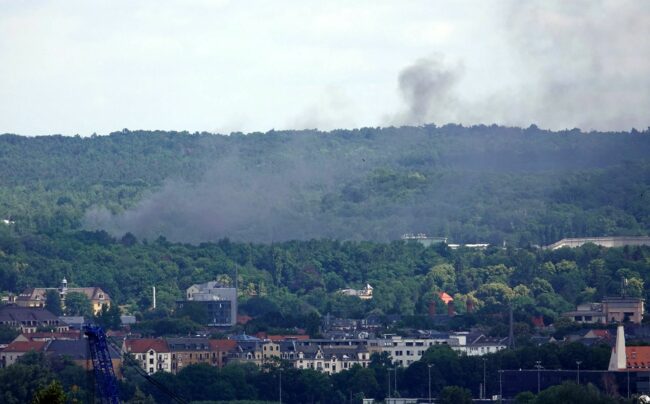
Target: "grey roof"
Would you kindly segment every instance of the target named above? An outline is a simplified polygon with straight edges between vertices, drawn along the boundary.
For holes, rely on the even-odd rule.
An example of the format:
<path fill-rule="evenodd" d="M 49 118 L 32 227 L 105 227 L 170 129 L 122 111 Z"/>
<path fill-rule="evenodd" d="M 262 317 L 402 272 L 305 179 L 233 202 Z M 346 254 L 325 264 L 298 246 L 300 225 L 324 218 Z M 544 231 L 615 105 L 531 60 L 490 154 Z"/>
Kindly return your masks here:
<path fill-rule="evenodd" d="M 59 320 L 56 316 L 46 309 L 40 308 L 33 308 L 14 306 L 6 306 L 1 308 L 0 309 L 0 322 L 6 322 L 43 321 L 51 321 L 58 322 Z"/>
<path fill-rule="evenodd" d="M 120 320 L 123 325 L 131 325 L 136 323 L 136 317 L 131 315 L 122 315 L 121 317 L 120 315 Z"/>
<path fill-rule="evenodd" d="M 69 325 L 83 325 L 85 322 L 85 318 L 82 316 L 59 316 L 58 319 Z"/>
<path fill-rule="evenodd" d="M 167 343 L 169 347 L 172 352 L 179 351 L 208 351 L 210 347 L 208 338 L 194 338 L 187 337 L 183 338 L 166 338 Z"/>
<path fill-rule="evenodd" d="M 66 357 L 72 360 L 87 360 L 91 359 L 87 338 L 76 340 L 52 340 L 46 349 L 46 354 Z M 110 355 L 112 359 L 117 359 L 121 358 L 120 352 L 113 347 L 109 346 Z"/>

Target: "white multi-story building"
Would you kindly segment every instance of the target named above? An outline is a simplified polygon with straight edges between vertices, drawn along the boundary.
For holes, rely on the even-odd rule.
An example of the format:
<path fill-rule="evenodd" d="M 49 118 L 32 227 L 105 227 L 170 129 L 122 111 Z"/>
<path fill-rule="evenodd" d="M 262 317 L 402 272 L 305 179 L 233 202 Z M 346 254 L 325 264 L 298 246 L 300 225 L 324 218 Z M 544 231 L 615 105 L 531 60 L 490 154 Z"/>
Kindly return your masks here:
<path fill-rule="evenodd" d="M 490 339 L 481 334 L 472 336 L 467 332 L 457 332 L 459 333 L 441 334 L 435 334 L 426 338 L 409 338 L 397 336 L 391 336 L 388 338 L 368 340 L 368 350 L 372 352 L 388 352 L 391 359 L 396 365 L 406 367 L 421 359 L 427 349 L 434 346 L 441 345 L 446 345 L 455 351 L 470 356 L 478 356 L 497 352 L 507 347 L 506 339 Z"/>
<path fill-rule="evenodd" d="M 123 349 L 123 353 L 130 353 L 139 362 L 141 366 L 149 375 L 159 371 L 172 372 L 172 353 L 166 341 L 162 339 L 128 339 L 124 341 Z"/>
<path fill-rule="evenodd" d="M 303 346 L 298 348 L 295 354 L 294 366 L 299 369 L 311 369 L 330 374 L 334 374 L 351 368 L 356 365 L 363 367 L 367 367 L 370 362 L 370 354 L 365 346 Z"/>

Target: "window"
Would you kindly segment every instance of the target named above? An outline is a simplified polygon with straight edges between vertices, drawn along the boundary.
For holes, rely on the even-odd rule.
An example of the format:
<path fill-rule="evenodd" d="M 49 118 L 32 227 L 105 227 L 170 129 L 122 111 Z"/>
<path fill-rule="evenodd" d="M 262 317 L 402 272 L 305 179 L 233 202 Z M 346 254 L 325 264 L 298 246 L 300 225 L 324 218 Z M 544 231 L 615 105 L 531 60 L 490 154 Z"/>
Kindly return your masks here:
<path fill-rule="evenodd" d="M 154 364 L 154 358 L 150 358 L 149 360 L 149 364 Z"/>

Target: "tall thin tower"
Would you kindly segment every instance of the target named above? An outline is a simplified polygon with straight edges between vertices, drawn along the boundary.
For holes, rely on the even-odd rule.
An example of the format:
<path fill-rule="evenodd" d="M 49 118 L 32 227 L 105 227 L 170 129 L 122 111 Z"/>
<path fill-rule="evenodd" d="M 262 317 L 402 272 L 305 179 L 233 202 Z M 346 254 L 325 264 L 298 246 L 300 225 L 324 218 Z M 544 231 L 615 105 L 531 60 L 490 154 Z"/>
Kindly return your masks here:
<path fill-rule="evenodd" d="M 508 346 L 511 350 L 515 348 L 514 329 L 513 312 L 513 308 L 511 304 L 509 307 L 509 331 Z"/>

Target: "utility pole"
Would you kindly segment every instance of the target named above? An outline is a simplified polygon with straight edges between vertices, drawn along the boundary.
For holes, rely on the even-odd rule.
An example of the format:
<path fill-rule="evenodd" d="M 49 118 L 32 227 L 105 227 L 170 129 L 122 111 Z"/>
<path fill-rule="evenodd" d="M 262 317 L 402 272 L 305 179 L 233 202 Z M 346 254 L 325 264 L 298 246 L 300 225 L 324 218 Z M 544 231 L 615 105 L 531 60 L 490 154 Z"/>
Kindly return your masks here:
<path fill-rule="evenodd" d="M 499 402 L 502 403 L 503 401 L 503 393 L 502 376 L 503 370 L 500 369 L 499 372 Z"/>
<path fill-rule="evenodd" d="M 483 364 L 483 391 L 482 398 L 485 399 L 486 397 L 486 358 L 482 358 Z"/>
<path fill-rule="evenodd" d="M 391 396 L 391 373 L 392 369 L 390 368 L 387 369 L 388 381 L 388 398 L 392 397 Z"/>
<path fill-rule="evenodd" d="M 576 361 L 577 367 L 577 384 L 580 384 L 580 366 L 582 362 L 583 361 Z"/>
<path fill-rule="evenodd" d="M 280 367 L 279 372 L 279 403 L 282 404 L 282 370 Z"/>
<path fill-rule="evenodd" d="M 539 361 L 534 362 L 536 363 L 535 368 L 537 368 L 537 392 L 539 395 L 540 391 L 541 384 L 540 381 L 540 372 L 542 367 L 541 365 L 541 361 L 537 360 Z"/>
<path fill-rule="evenodd" d="M 432 364 L 428 364 L 428 390 L 429 404 L 433 403 L 432 402 L 431 387 L 431 367 L 433 366 Z"/>
<path fill-rule="evenodd" d="M 394 393 L 397 394 L 397 376 L 398 366 L 395 366 L 395 370 L 394 387 Z"/>

